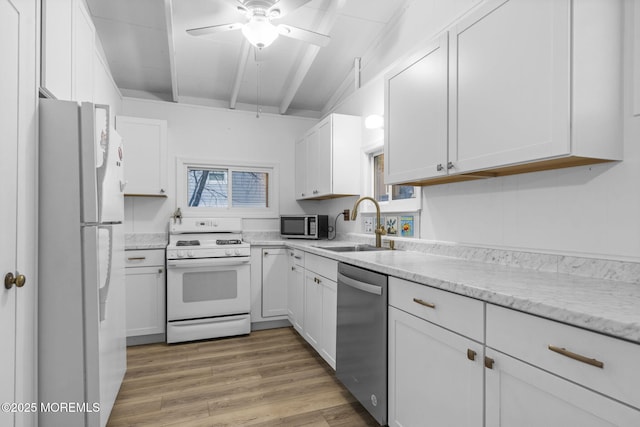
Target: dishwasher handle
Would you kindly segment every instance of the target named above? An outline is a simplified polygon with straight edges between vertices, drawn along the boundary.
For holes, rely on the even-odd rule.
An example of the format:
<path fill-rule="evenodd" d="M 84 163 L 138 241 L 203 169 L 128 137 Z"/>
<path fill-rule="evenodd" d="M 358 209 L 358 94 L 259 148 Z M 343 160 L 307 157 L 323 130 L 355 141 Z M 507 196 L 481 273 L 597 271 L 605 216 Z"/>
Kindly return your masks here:
<path fill-rule="evenodd" d="M 338 283 L 347 285 L 356 289 L 369 293 L 377 295 L 382 295 L 383 287 L 356 280 L 342 274 L 343 273 L 338 273 Z"/>

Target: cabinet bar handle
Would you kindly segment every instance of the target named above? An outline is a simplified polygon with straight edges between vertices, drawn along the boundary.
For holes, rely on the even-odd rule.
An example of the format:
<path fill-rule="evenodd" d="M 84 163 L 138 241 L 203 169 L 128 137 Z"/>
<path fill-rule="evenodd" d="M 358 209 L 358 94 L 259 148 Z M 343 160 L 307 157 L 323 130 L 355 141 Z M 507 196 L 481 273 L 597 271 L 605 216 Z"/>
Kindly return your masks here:
<path fill-rule="evenodd" d="M 295 259 L 301 260 L 303 258 L 300 256 L 294 256 Z"/>
<path fill-rule="evenodd" d="M 576 353 L 570 351 L 563 348 L 551 345 L 548 345 L 548 349 L 552 351 L 575 360 L 597 367 L 602 369 L 604 367 L 604 363 L 595 359 L 586 357 Z"/>
<path fill-rule="evenodd" d="M 485 367 L 489 369 L 493 369 L 494 361 L 495 363 L 494 359 L 490 358 L 485 356 L 484 361 Z"/>
<path fill-rule="evenodd" d="M 413 298 L 413 300 L 414 302 L 427 307 L 434 309 L 436 308 L 436 305 L 432 303 L 424 301 L 424 300 L 417 298 Z"/>
<path fill-rule="evenodd" d="M 147 258 L 145 257 L 128 257 L 129 262 L 130 261 L 139 260 L 144 260 Z"/>
<path fill-rule="evenodd" d="M 468 349 L 467 352 L 467 358 L 472 361 L 475 361 L 475 357 L 477 354 L 474 350 L 470 349 Z"/>

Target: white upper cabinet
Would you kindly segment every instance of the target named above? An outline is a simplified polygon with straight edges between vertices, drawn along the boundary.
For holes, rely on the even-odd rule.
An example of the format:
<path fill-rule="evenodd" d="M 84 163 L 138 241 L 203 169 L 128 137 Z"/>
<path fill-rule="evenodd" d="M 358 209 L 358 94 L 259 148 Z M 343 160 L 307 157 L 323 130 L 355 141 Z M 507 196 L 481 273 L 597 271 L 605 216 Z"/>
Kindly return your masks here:
<path fill-rule="evenodd" d="M 571 1 L 491 0 L 466 15 L 448 30 L 448 50 L 445 34 L 386 76 L 387 125 L 385 147 L 390 160 L 386 173 L 387 183 L 429 184 L 504 175 L 595 163 L 622 159 L 622 2 L 618 0 Z M 443 92 L 448 106 L 448 114 L 442 114 Z M 448 136 L 442 126 L 448 126 Z M 441 76 L 448 71 L 448 79 Z"/>
<path fill-rule="evenodd" d="M 116 116 L 116 129 L 123 139 L 124 151 L 125 179 L 127 183 L 125 189 L 125 196 L 150 196 L 167 197 L 167 122 L 163 120 L 148 119 L 123 116 Z"/>
<path fill-rule="evenodd" d="M 93 70 L 95 47 L 95 28 L 90 15 L 83 0 L 42 0 L 42 42 L 41 65 L 41 86 L 44 91 L 57 99 L 83 101 L 93 101 Z"/>
<path fill-rule="evenodd" d="M 78 101 L 86 101 L 93 102 L 94 75 L 95 35 L 95 28 L 91 16 L 82 1 L 76 1 L 74 9 L 73 42 L 73 71 L 74 99 Z"/>
<path fill-rule="evenodd" d="M 412 181 L 446 174 L 447 154 L 447 125 L 448 103 L 447 81 L 448 75 L 448 39 L 446 33 L 393 70 L 386 76 L 385 89 L 386 112 L 385 117 L 385 182 L 390 183 Z"/>
<path fill-rule="evenodd" d="M 322 199 L 360 194 L 360 173 L 361 121 L 360 117 L 336 114 L 331 114 L 306 133 L 296 144 L 295 152 L 296 166 L 296 199 Z"/>

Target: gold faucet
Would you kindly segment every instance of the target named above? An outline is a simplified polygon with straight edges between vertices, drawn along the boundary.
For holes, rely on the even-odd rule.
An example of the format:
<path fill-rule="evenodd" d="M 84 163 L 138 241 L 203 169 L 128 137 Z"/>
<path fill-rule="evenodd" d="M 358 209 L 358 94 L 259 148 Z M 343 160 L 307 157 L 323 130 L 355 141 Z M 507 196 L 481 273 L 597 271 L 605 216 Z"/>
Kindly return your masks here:
<path fill-rule="evenodd" d="M 355 220 L 357 216 L 357 208 L 360 203 L 364 200 L 369 200 L 374 203 L 376 210 L 376 227 L 375 231 L 376 237 L 376 242 L 375 246 L 378 248 L 382 247 L 381 236 L 387 234 L 381 223 L 380 212 L 380 207 L 378 203 L 374 198 L 367 196 L 358 199 L 355 203 L 352 211 L 351 220 Z"/>

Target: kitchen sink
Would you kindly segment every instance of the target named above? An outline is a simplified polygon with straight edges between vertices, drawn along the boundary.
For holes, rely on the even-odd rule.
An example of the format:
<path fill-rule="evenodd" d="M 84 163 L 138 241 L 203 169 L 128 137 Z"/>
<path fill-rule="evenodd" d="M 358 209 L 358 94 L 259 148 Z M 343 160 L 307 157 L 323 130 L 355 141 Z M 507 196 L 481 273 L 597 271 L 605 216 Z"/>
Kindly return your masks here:
<path fill-rule="evenodd" d="M 380 251 L 391 250 L 387 247 L 381 247 L 379 248 L 372 245 L 364 244 L 359 245 L 341 246 L 321 246 L 317 245 L 315 247 L 335 252 L 350 252 L 371 251 Z"/>

